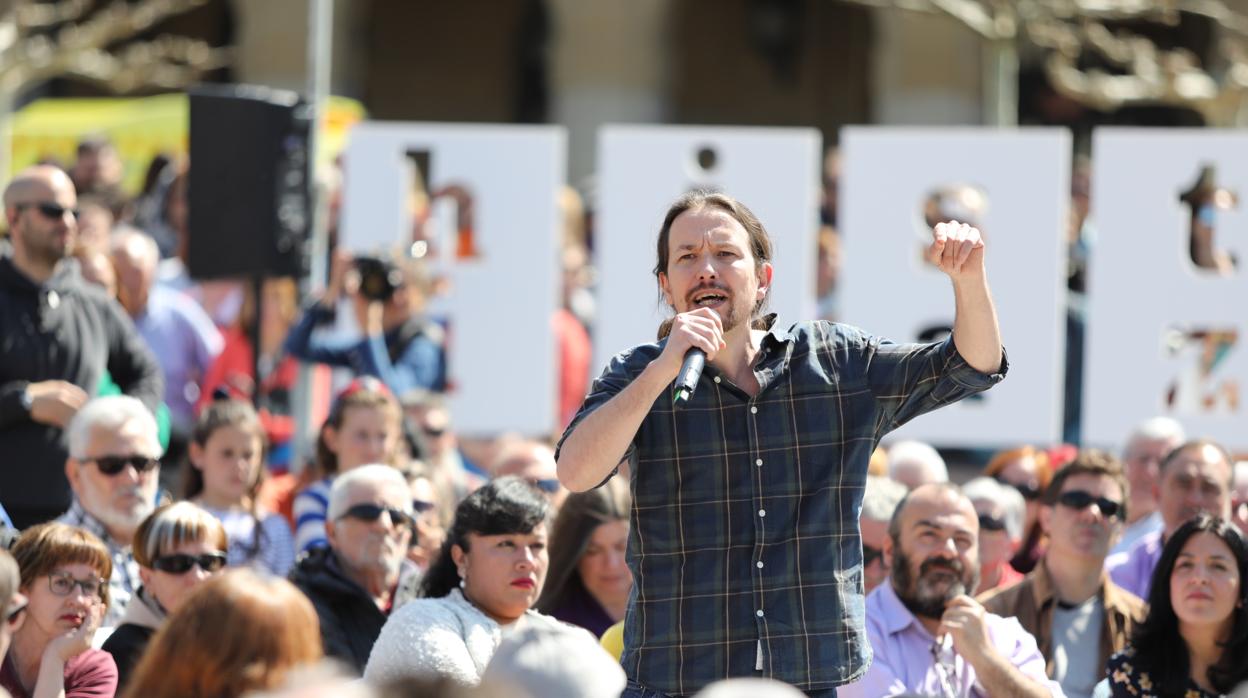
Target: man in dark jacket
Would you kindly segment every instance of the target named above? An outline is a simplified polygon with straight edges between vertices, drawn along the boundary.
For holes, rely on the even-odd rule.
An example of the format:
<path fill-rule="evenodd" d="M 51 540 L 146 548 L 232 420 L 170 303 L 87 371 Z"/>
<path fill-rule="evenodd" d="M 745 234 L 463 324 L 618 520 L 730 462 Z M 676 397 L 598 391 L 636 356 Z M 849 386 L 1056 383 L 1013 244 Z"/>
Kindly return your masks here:
<path fill-rule="evenodd" d="M 119 305 L 97 288 L 81 280 L 76 262 L 67 259 L 77 239 L 76 194 L 68 175 L 53 166 L 38 166 L 19 173 L 4 191 L 3 200 L 12 253 L 0 257 L 0 452 L 7 455 L 0 463 L 0 501 L 19 529 L 55 518 L 70 506 L 71 494 L 64 468 L 68 452 L 63 428 L 83 404 L 95 394 L 106 371 L 125 393 L 141 399 L 148 408 L 155 410 L 164 389 L 159 367 Z"/>
<path fill-rule="evenodd" d="M 400 573 L 412 535 L 412 498 L 405 479 L 396 469 L 387 465 L 367 465 L 349 471 L 337 477 L 331 490 L 326 525 L 329 548 L 314 549 L 299 560 L 290 580 L 309 597 L 318 614 L 325 654 L 340 659 L 362 674 L 374 644 L 396 602 Z"/>

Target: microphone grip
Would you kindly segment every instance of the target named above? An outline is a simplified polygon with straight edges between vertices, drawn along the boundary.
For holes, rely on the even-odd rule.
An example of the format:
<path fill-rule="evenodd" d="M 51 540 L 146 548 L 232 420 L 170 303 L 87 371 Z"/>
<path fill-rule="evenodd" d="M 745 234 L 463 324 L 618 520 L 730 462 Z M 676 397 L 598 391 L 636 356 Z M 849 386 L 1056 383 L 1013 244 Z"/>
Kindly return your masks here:
<path fill-rule="evenodd" d="M 673 394 L 673 404 L 680 404 L 691 399 L 705 365 L 706 355 L 702 349 L 692 348 L 685 355 L 681 369 L 674 385 Z"/>

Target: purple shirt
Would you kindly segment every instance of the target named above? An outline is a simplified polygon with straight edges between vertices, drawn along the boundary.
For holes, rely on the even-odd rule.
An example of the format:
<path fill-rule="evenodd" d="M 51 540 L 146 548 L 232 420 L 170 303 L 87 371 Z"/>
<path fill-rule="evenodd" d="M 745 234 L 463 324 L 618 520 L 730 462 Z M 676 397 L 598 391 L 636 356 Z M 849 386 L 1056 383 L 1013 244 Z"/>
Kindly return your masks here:
<path fill-rule="evenodd" d="M 866 629 L 874 656 L 869 669 L 860 681 L 838 688 L 838 698 L 879 698 L 913 693 L 936 696 L 947 695 L 942 686 L 941 673 L 936 666 L 932 651 L 935 639 L 898 598 L 891 583 L 883 583 L 866 598 Z M 1063 698 L 1064 694 L 1059 684 L 1047 678 L 1045 660 L 1038 650 L 1035 640 L 1016 620 L 987 613 L 985 619 L 994 648 L 1026 676 L 1044 685 L 1054 697 Z M 944 655 L 948 685 L 958 697 L 988 698 L 986 691 L 977 681 L 974 668 L 952 650 L 951 641 L 946 637 Z"/>
<path fill-rule="evenodd" d="M 199 387 L 205 374 L 225 346 L 223 337 L 206 312 L 189 296 L 155 284 L 151 290 L 145 311 L 135 319 L 136 327 L 156 358 L 165 377 L 165 400 L 175 426 L 188 431 L 194 424 L 194 407 L 200 396 Z"/>
<path fill-rule="evenodd" d="M 1115 584 L 1143 600 L 1147 601 L 1151 586 L 1153 573 L 1161 556 L 1163 545 L 1161 538 L 1162 531 L 1158 530 L 1142 537 L 1126 552 L 1114 554 L 1106 558 L 1105 568 Z"/>

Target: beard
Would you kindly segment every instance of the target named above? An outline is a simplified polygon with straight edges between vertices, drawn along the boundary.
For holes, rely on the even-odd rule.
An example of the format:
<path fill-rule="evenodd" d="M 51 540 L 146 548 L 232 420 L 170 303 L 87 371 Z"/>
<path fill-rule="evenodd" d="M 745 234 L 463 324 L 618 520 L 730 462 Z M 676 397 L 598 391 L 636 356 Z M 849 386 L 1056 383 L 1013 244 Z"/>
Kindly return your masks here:
<path fill-rule="evenodd" d="M 891 573 L 894 589 L 899 599 L 914 615 L 929 618 L 940 618 L 950 600 L 958 596 L 971 593 L 979 586 L 979 568 L 967 570 L 958 559 L 929 558 L 920 564 L 916 578 L 914 573 L 911 558 L 896 546 Z M 954 578 L 941 589 L 941 575 L 947 578 L 950 574 Z"/>
<path fill-rule="evenodd" d="M 50 267 L 54 266 L 62 259 L 68 256 L 75 237 L 72 232 L 66 236 L 64 244 L 59 243 L 55 238 L 57 234 L 55 230 L 49 229 L 33 230 L 26 226 L 21 235 L 26 256 L 33 261 Z"/>
<path fill-rule="evenodd" d="M 109 494 L 95 491 L 91 486 L 84 487 L 81 493 L 81 503 L 87 512 L 110 529 L 123 530 L 133 530 L 155 510 L 155 491 L 148 492 L 140 485 L 122 493 L 116 493 L 116 498 L 120 499 L 122 495 L 136 495 L 139 499 L 132 504 L 120 504 L 113 501 Z"/>

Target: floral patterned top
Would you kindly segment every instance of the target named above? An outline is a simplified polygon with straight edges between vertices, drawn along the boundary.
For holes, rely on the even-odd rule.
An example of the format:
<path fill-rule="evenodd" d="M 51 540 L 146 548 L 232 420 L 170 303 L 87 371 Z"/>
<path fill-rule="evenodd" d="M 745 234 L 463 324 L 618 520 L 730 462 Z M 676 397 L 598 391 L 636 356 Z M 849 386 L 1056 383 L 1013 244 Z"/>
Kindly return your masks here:
<path fill-rule="evenodd" d="M 1135 649 L 1129 646 L 1111 657 L 1107 665 L 1108 679 L 1113 698 L 1170 698 L 1159 693 L 1159 687 L 1155 686 L 1147 671 L 1143 671 L 1141 667 L 1134 666 Z M 1225 698 L 1225 696 L 1211 693 L 1202 689 L 1189 678 L 1186 689 L 1180 698 Z M 1176 693 L 1174 698 L 1179 698 Z"/>

